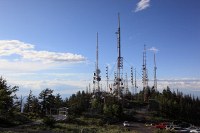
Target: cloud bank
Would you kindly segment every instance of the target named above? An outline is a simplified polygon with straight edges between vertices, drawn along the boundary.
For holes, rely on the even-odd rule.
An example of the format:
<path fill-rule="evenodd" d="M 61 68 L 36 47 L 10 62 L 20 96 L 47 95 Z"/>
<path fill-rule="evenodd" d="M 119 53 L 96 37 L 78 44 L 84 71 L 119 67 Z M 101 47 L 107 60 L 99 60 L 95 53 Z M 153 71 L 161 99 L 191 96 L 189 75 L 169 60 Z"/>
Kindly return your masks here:
<path fill-rule="evenodd" d="M 135 10 L 135 12 L 141 11 L 145 9 L 150 6 L 150 0 L 140 0 L 137 4 L 137 6 Z"/>
<path fill-rule="evenodd" d="M 170 79 L 159 79 L 157 82 L 157 88 L 159 92 L 162 92 L 164 88 L 165 90 L 167 87 L 167 86 L 172 90 L 170 91 L 174 91 L 176 92 L 177 90 L 181 92 L 183 92 L 184 96 L 186 94 L 190 94 L 196 96 L 198 96 L 200 99 L 200 78 L 172 78 Z M 139 79 L 137 81 L 137 86 L 139 87 L 137 91 L 138 93 L 141 89 L 142 91 L 142 81 L 143 80 Z M 151 80 L 150 79 L 148 83 L 150 87 L 152 87 L 154 83 L 154 82 L 155 81 Z"/>
<path fill-rule="evenodd" d="M 31 44 L 25 43 L 18 40 L 0 40 L 0 57 L 10 56 L 12 55 L 16 55 L 20 56 L 20 59 L 21 60 L 36 61 L 40 61 L 44 63 L 61 62 L 79 62 L 84 61 L 86 60 L 84 56 L 78 54 L 66 53 L 55 52 L 43 51 L 39 51 L 35 50 L 35 46 Z M 19 59 L 15 59 L 15 60 L 19 60 Z"/>
<path fill-rule="evenodd" d="M 84 82 L 80 82 L 86 74 L 74 73 L 69 73 L 70 67 L 75 67 L 73 66 L 80 65 L 76 63 L 86 63 L 86 58 L 80 54 L 76 54 L 64 52 L 53 52 L 44 50 L 40 51 L 35 48 L 35 45 L 27 43 L 17 40 L 0 40 L 0 75 L 7 79 L 9 84 L 19 86 L 19 90 L 18 95 L 28 95 L 30 88 L 35 93 L 39 93 L 42 89 L 49 88 L 56 90 L 56 93 L 71 94 L 76 92 L 74 91 L 80 90 L 86 86 Z"/>
<path fill-rule="evenodd" d="M 55 94 L 60 93 L 65 99 L 65 96 L 70 96 L 75 93 L 79 91 L 85 90 L 87 85 L 88 85 L 88 81 L 87 80 L 83 80 L 87 75 L 87 77 L 91 75 L 90 74 L 84 73 L 42 73 L 29 73 L 13 74 L 9 73 L 11 74 L 7 74 L 8 82 L 10 84 L 13 86 L 19 86 L 19 90 L 17 93 L 18 96 L 23 95 L 23 96 L 28 95 L 30 90 L 32 90 L 34 95 L 38 95 L 40 92 L 46 88 L 49 88 L 53 90 Z M 72 77 L 76 77 L 76 79 L 75 79 Z"/>

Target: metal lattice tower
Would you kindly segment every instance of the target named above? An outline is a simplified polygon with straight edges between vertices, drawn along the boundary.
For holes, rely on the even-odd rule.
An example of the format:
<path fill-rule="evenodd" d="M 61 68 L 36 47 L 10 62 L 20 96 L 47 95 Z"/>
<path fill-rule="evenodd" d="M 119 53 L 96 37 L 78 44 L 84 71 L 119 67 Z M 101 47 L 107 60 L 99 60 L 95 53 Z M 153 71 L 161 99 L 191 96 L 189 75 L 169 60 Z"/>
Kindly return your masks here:
<path fill-rule="evenodd" d="M 108 66 L 106 66 L 106 83 L 107 81 L 106 91 L 109 92 L 109 85 L 108 80 L 109 82 L 108 71 Z"/>
<path fill-rule="evenodd" d="M 125 94 L 128 94 L 129 93 L 128 82 L 127 72 L 125 76 L 126 78 L 124 84 L 125 82 Z"/>
<path fill-rule="evenodd" d="M 98 56 L 98 31 L 97 34 L 97 38 L 96 53 L 96 69 L 94 73 L 93 81 L 94 87 L 94 92 L 100 92 L 100 88 L 99 83 L 101 81 L 100 72 L 101 72 L 98 65 L 98 59 L 99 61 Z"/>
<path fill-rule="evenodd" d="M 131 82 L 132 88 L 134 86 L 133 79 L 133 67 L 131 67 Z M 134 87 L 133 89 L 133 94 L 134 92 Z"/>
<path fill-rule="evenodd" d="M 117 36 L 117 48 L 118 52 L 117 65 L 117 73 L 115 81 L 117 91 L 118 95 L 119 98 L 120 96 L 120 95 L 122 91 L 122 87 L 123 83 L 122 80 L 121 73 L 123 69 L 123 57 L 121 57 L 121 46 L 120 42 L 121 44 L 120 35 L 120 16 L 118 13 L 118 31 L 116 32 Z"/>
<path fill-rule="evenodd" d="M 91 93 L 91 89 L 90 82 L 88 88 L 89 86 L 89 95 Z"/>
<path fill-rule="evenodd" d="M 137 87 L 138 89 L 136 78 L 136 67 L 135 70 L 135 95 L 137 92 Z"/>
<path fill-rule="evenodd" d="M 142 79 L 143 83 L 144 97 L 144 101 L 147 101 L 148 99 L 148 78 L 146 64 L 146 45 L 144 45 L 143 58 L 143 78 Z"/>
<path fill-rule="evenodd" d="M 157 90 L 157 83 L 156 70 L 157 70 L 156 63 L 156 55 L 154 50 L 154 88 L 156 92 Z"/>

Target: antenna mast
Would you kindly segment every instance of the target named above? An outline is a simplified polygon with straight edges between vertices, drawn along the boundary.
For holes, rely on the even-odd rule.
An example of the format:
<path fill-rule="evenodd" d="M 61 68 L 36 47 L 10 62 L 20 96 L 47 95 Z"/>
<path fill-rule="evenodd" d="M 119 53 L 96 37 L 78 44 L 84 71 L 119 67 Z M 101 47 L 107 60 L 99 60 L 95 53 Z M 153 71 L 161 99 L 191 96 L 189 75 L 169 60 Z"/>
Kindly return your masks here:
<path fill-rule="evenodd" d="M 147 74 L 146 61 L 146 45 L 144 45 L 143 58 L 143 80 L 142 78 L 143 82 L 144 98 L 144 101 L 147 101 L 148 99 L 148 78 Z"/>
<path fill-rule="evenodd" d="M 157 81 L 156 72 L 157 68 L 156 65 L 156 59 L 155 50 L 154 52 L 154 88 L 156 92 L 157 90 Z"/>
<path fill-rule="evenodd" d="M 133 89 L 133 93 L 134 95 L 134 91 L 133 84 L 134 86 L 133 81 L 133 67 L 131 67 L 131 84 Z"/>
<path fill-rule="evenodd" d="M 106 66 L 106 76 L 107 86 L 106 91 L 109 92 L 109 88 L 108 79 L 109 81 L 108 72 L 108 66 Z"/>
<path fill-rule="evenodd" d="M 118 31 L 116 32 L 117 36 L 117 46 L 118 52 L 117 67 L 117 76 L 116 80 L 117 90 L 118 96 L 119 98 L 122 91 L 121 89 L 122 89 L 121 85 L 124 84 L 122 82 L 121 75 L 121 71 L 123 68 L 123 57 L 121 57 L 121 51 L 120 36 L 120 16 L 118 12 Z"/>
<path fill-rule="evenodd" d="M 127 72 L 125 76 L 126 77 L 125 84 L 126 82 L 125 89 L 125 94 L 127 95 L 129 93 L 128 82 Z"/>
<path fill-rule="evenodd" d="M 101 81 L 100 72 L 101 72 L 98 66 L 98 31 L 97 34 L 97 39 L 96 52 L 96 71 L 95 69 L 93 84 L 94 82 L 94 89 L 96 92 L 100 92 L 100 88 L 99 83 Z M 96 83 L 97 81 L 97 85 Z"/>
<path fill-rule="evenodd" d="M 137 88 L 139 87 L 137 87 L 136 74 L 136 67 L 135 69 L 135 95 L 137 92 Z"/>

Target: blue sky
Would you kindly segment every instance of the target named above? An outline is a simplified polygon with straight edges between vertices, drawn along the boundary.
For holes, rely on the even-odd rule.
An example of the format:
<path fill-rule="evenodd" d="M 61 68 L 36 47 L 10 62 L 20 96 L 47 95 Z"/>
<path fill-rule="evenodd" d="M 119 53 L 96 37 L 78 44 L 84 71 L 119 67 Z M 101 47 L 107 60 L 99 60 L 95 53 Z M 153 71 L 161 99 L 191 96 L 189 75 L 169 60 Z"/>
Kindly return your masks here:
<path fill-rule="evenodd" d="M 142 87 L 141 82 L 142 68 L 142 55 L 144 43 L 147 47 L 147 49 L 156 48 L 157 67 L 158 89 L 161 90 L 167 86 L 174 90 L 177 89 L 182 90 L 186 93 L 191 93 L 200 96 L 200 51 L 200 0 L 167 0 L 163 1 L 155 0 L 58 0 L 0 0 L 0 75 L 7 79 L 8 84 L 20 86 L 18 95 L 28 95 L 30 88 L 36 95 L 42 90 L 46 88 L 50 88 L 64 96 L 74 93 L 79 90 L 84 90 L 89 83 L 92 85 L 93 73 L 95 69 L 96 35 L 98 31 L 99 37 L 99 66 L 101 70 L 102 83 L 103 88 L 105 83 L 105 73 L 106 66 L 109 66 L 109 75 L 111 80 L 113 78 L 117 56 L 117 40 L 115 32 L 117 31 L 118 23 L 118 13 L 120 13 L 122 55 L 124 58 L 124 71 L 130 78 L 130 67 L 132 66 L 137 69 L 138 86 Z M 147 63 L 149 79 L 153 80 L 153 51 L 147 50 Z"/>

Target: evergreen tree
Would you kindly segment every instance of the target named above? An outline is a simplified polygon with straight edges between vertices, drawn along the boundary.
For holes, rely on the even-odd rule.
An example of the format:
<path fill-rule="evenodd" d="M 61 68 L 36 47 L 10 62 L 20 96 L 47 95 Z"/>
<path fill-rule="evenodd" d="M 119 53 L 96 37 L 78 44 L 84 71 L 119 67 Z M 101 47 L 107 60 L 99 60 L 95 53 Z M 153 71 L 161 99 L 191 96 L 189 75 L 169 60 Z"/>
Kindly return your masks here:
<path fill-rule="evenodd" d="M 52 95 L 53 91 L 53 90 L 46 88 L 47 89 L 43 90 L 42 91 L 39 95 L 39 99 L 41 99 L 40 106 L 41 104 L 41 108 L 42 116 L 47 115 L 50 110 L 51 105 L 55 103 L 52 103 L 52 98 L 54 101 L 54 96 Z"/>
<path fill-rule="evenodd" d="M 63 101 L 60 94 L 57 94 L 55 97 L 55 108 L 57 108 L 57 109 L 62 107 L 63 105 Z"/>
<path fill-rule="evenodd" d="M 30 112 L 31 110 L 32 105 L 33 101 L 33 95 L 31 89 L 30 92 L 27 98 L 27 101 L 25 105 L 24 106 L 24 112 Z"/>
<path fill-rule="evenodd" d="M 41 112 L 41 107 L 39 101 L 37 97 L 33 96 L 32 99 L 31 107 L 31 111 L 36 114 L 40 114 Z"/>
<path fill-rule="evenodd" d="M 15 96 L 15 92 L 19 89 L 18 88 L 17 86 L 12 87 L 7 85 L 7 81 L 1 77 L 0 78 L 0 116 L 7 116 L 8 113 L 12 113 L 14 104 L 14 99 L 17 99 L 16 94 Z"/>

